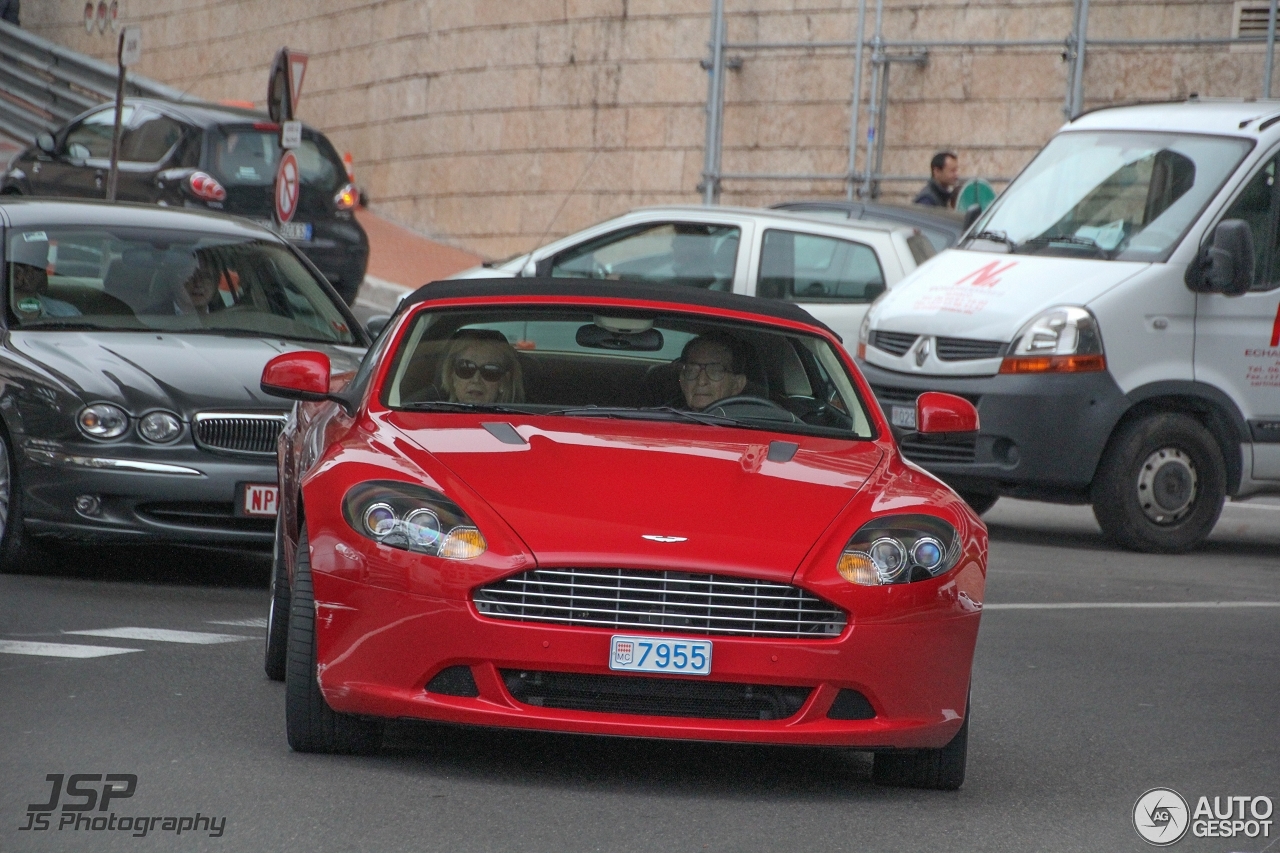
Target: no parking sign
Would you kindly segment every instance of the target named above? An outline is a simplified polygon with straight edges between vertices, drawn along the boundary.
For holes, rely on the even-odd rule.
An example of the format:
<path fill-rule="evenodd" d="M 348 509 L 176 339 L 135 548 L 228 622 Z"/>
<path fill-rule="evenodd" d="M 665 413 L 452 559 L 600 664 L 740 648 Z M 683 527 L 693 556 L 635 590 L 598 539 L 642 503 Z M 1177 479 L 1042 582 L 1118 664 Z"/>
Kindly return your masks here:
<path fill-rule="evenodd" d="M 297 210 L 300 188 L 300 175 L 297 159 L 292 150 L 286 150 L 283 155 L 276 174 L 274 199 L 277 221 L 282 224 L 290 222 Z"/>

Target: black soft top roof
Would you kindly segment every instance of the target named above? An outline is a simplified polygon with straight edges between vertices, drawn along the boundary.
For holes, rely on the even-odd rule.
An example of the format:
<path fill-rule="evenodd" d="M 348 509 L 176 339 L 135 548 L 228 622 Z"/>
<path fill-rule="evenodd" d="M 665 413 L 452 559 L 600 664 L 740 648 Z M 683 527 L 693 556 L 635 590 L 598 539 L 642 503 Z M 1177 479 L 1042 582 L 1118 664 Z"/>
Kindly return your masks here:
<path fill-rule="evenodd" d="M 396 313 L 418 303 L 481 296 L 567 296 L 588 299 L 633 299 L 726 310 L 797 322 L 831 333 L 840 341 L 840 336 L 799 306 L 786 302 L 684 286 L 651 284 L 622 281 L 601 282 L 583 279 L 543 278 L 446 279 L 424 285 L 403 300 Z"/>

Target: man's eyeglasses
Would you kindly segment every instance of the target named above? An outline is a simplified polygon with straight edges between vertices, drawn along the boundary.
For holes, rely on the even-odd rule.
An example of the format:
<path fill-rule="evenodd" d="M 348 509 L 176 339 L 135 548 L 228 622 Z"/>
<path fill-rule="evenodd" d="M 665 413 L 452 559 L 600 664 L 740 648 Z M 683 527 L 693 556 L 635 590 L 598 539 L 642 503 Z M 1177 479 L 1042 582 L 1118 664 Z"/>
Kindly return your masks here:
<path fill-rule="evenodd" d="M 705 373 L 709 381 L 716 382 L 722 381 L 729 372 L 729 368 L 724 364 L 716 362 L 705 363 L 693 362 L 685 362 L 681 364 L 679 375 L 681 380 L 688 382 L 696 381 L 700 373 Z"/>
<path fill-rule="evenodd" d="M 483 381 L 493 383 L 500 381 L 508 372 L 508 367 L 502 364 L 490 363 L 479 365 L 469 360 L 461 359 L 454 362 L 453 372 L 456 377 L 463 380 L 470 380 L 478 371 Z"/>

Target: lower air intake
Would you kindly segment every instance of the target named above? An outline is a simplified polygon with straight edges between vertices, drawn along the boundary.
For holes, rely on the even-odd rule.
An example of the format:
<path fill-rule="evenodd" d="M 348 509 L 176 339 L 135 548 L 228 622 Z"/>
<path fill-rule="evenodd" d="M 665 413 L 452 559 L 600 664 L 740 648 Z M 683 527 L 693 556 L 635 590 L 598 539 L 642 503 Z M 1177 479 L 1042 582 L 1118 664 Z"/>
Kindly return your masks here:
<path fill-rule="evenodd" d="M 517 701 L 539 707 L 605 713 L 705 719 L 758 720 L 782 720 L 795 715 L 808 698 L 811 688 L 698 681 L 652 677 L 501 670 L 506 688 Z"/>

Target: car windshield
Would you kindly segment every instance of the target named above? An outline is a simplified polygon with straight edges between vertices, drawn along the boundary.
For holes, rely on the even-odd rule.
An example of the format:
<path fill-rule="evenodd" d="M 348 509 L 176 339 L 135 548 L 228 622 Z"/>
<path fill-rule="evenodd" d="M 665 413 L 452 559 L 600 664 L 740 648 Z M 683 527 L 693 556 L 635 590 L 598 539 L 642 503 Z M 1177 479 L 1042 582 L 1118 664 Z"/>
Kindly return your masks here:
<path fill-rule="evenodd" d="M 402 338 L 380 397 L 392 409 L 428 411 L 505 411 L 562 416 L 675 421 L 717 427 L 729 426 L 857 439 L 873 438 L 874 430 L 853 381 L 834 346 L 821 337 L 773 328 L 762 324 L 725 323 L 685 314 L 599 308 L 516 308 L 505 306 L 419 312 Z"/>
<path fill-rule="evenodd" d="M 1163 261 L 1252 146 L 1248 139 L 1141 132 L 1095 132 L 1071 131 L 1056 135 L 970 232 L 967 248 L 1132 261 Z"/>
<path fill-rule="evenodd" d="M 9 229 L 6 247 L 8 306 L 11 329 L 74 328 L 131 331 L 150 330 L 229 335 L 242 334 L 341 344 L 357 343 L 346 316 L 333 302 L 314 275 L 284 246 L 266 239 L 150 229 L 89 226 Z"/>
<path fill-rule="evenodd" d="M 211 169 L 215 177 L 226 186 L 268 186 L 274 183 L 281 153 L 279 133 L 253 129 L 222 128 L 213 134 Z M 304 136 L 299 147 L 292 149 L 297 158 L 303 184 L 323 192 L 336 192 L 346 181 L 345 168 L 330 145 L 318 138 Z"/>

